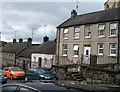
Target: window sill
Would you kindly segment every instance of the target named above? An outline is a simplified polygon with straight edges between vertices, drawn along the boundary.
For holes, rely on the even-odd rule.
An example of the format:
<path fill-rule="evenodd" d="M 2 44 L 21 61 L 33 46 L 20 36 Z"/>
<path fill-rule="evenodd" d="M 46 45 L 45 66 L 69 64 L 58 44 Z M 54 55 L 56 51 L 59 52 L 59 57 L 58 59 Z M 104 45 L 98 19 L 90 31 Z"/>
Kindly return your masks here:
<path fill-rule="evenodd" d="M 67 54 L 63 54 L 62 56 L 67 56 Z"/>
<path fill-rule="evenodd" d="M 103 56 L 103 54 L 97 54 L 97 56 Z"/>
<path fill-rule="evenodd" d="M 105 38 L 105 36 L 100 36 L 97 38 Z"/>
<path fill-rule="evenodd" d="M 118 36 L 116 35 L 107 36 L 110 38 L 114 38 Z"/>
<path fill-rule="evenodd" d="M 68 38 L 63 38 L 64 40 L 68 40 Z"/>
<path fill-rule="evenodd" d="M 74 37 L 76 38 L 72 38 L 75 40 L 79 40 L 79 37 Z"/>
<path fill-rule="evenodd" d="M 110 57 L 117 57 L 117 55 L 107 55 Z"/>
<path fill-rule="evenodd" d="M 87 36 L 83 38 L 89 39 L 92 37 L 89 36 Z"/>
<path fill-rule="evenodd" d="M 78 57 L 78 55 L 75 55 L 71 57 L 76 57 L 74 58 Z"/>

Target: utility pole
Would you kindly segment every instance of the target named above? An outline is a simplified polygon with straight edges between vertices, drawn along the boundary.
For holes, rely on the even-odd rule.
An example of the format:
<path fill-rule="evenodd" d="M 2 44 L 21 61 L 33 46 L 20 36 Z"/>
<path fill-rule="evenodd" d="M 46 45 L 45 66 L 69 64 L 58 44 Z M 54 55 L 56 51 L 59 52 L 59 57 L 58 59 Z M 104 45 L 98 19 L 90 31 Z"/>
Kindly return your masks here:
<path fill-rule="evenodd" d="M 32 32 L 32 41 L 33 39 L 34 32 L 33 32 L 35 29 L 33 27 Z"/>
<path fill-rule="evenodd" d="M 46 33 L 46 26 L 48 25 L 44 25 L 45 35 L 46 36 L 47 36 Z"/>
<path fill-rule="evenodd" d="M 16 40 L 16 35 L 17 31 L 15 31 L 15 38 Z"/>
<path fill-rule="evenodd" d="M 1 31 L 0 33 L 0 42 L 1 40 Z"/>
<path fill-rule="evenodd" d="M 76 0 L 76 9 L 77 13 L 78 11 L 79 5 L 78 7 L 79 2 L 80 1 Z"/>

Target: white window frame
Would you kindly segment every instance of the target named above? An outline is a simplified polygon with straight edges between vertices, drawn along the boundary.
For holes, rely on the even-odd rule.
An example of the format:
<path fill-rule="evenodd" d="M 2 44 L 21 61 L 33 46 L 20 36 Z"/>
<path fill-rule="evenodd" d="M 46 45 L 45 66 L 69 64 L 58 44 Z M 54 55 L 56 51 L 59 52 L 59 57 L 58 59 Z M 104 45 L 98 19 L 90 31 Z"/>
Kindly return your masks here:
<path fill-rule="evenodd" d="M 116 56 L 117 52 L 117 44 L 115 43 L 110 43 L 110 47 L 109 45 L 110 49 L 110 56 Z M 115 53 L 111 53 L 114 51 L 111 50 L 115 50 Z M 116 47 L 111 46 L 114 45 Z"/>
<path fill-rule="evenodd" d="M 103 55 L 104 54 L 104 44 L 102 43 L 98 43 L 98 55 Z M 103 50 L 102 54 L 100 51 L 100 50 Z M 102 47 L 101 48 L 101 46 L 102 46 Z"/>
<path fill-rule="evenodd" d="M 68 50 L 67 51 L 68 45 L 67 44 L 63 44 L 63 48 L 61 49 L 63 49 L 62 54 L 63 56 L 67 56 Z"/>
<path fill-rule="evenodd" d="M 114 23 L 110 23 L 109 27 L 110 25 L 109 29 L 110 27 L 110 32 L 109 36 L 112 37 L 113 36 L 117 36 L 117 26 L 118 28 L 117 22 L 112 22 Z M 112 34 L 112 31 L 115 31 L 115 34 Z"/>
<path fill-rule="evenodd" d="M 80 28 L 79 27 L 75 27 L 74 30 L 74 39 L 79 39 L 80 33 Z"/>
<path fill-rule="evenodd" d="M 63 37 L 64 39 L 68 39 L 68 30 L 69 32 L 68 28 L 65 28 L 63 33 Z"/>
<path fill-rule="evenodd" d="M 34 62 L 38 62 L 36 60 L 36 57 L 32 57 L 34 58 Z"/>
<path fill-rule="evenodd" d="M 91 25 L 85 25 L 84 32 L 84 37 L 86 38 L 90 38 L 91 34 Z"/>
<path fill-rule="evenodd" d="M 105 24 L 99 24 L 98 27 L 98 37 L 105 37 Z M 101 34 L 101 30 L 103 33 L 104 34 Z"/>
<path fill-rule="evenodd" d="M 73 57 L 78 57 L 79 55 L 79 45 L 78 44 L 74 44 L 73 47 Z"/>

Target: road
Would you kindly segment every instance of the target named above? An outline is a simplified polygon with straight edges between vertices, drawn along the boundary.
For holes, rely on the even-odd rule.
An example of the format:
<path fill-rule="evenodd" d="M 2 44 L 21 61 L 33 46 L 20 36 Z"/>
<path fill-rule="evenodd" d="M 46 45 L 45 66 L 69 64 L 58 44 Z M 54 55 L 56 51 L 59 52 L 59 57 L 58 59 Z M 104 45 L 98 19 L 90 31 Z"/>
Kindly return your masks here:
<path fill-rule="evenodd" d="M 15 83 L 19 83 L 25 80 L 23 79 L 12 79 L 14 80 L 8 79 L 8 82 L 6 82 L 11 84 L 12 82 L 12 84 Z"/>

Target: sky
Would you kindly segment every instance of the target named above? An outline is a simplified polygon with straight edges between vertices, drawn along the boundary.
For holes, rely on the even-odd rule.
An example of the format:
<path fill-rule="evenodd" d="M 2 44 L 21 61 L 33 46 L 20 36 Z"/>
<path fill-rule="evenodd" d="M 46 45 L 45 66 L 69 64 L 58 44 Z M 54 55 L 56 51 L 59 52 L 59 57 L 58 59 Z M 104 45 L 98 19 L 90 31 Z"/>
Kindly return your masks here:
<path fill-rule="evenodd" d="M 78 10 L 77 8 L 78 15 L 92 12 L 99 11 L 104 9 L 104 3 L 108 0 L 79 0 L 77 4 L 77 0 L 37 0 L 15 0 L 2 0 L 2 1 L 0 4 L 0 20 L 1 20 L 0 24 L 1 40 L 3 41 L 12 42 L 12 41 L 15 37 L 17 40 L 21 38 L 26 41 L 29 37 L 32 37 L 33 39 L 33 43 L 42 43 L 43 41 L 43 37 L 47 35 L 48 36 L 50 40 L 54 40 L 56 37 L 56 27 L 69 18 L 70 18 L 72 9 L 76 9 L 76 5 L 78 5 Z"/>

